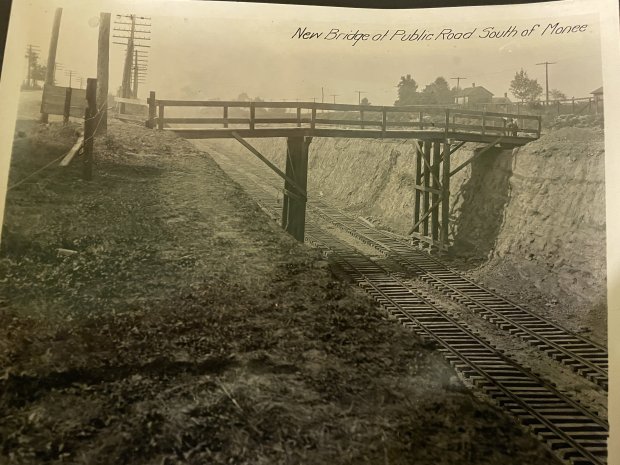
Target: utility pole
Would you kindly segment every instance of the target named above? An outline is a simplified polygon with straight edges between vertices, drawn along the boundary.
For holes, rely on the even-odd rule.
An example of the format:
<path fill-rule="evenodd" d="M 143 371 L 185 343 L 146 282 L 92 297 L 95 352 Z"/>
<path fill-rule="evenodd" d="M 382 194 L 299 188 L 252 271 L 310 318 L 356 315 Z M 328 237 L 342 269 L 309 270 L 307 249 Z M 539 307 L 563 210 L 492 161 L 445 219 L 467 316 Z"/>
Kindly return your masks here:
<path fill-rule="evenodd" d="M 329 95 L 333 97 L 333 103 L 336 104 L 336 97 L 340 95 L 338 94 L 331 94 Z"/>
<path fill-rule="evenodd" d="M 548 72 L 548 65 L 556 64 L 556 62 L 550 62 L 545 61 L 545 62 L 535 64 L 537 65 L 545 65 L 546 86 L 546 104 L 548 107 L 549 103 L 549 91 Z"/>
<path fill-rule="evenodd" d="M 72 77 L 74 73 L 74 71 L 72 70 L 65 70 L 65 76 L 69 76 L 69 86 L 67 87 L 72 87 Z"/>
<path fill-rule="evenodd" d="M 114 31 L 125 33 L 120 35 L 112 35 L 117 39 L 126 39 L 126 42 L 122 41 L 116 41 L 115 44 L 126 45 L 126 53 L 123 74 L 121 96 L 124 98 L 130 98 L 136 93 L 138 78 L 133 65 L 137 62 L 136 55 L 137 48 L 151 48 L 142 42 L 151 40 L 147 35 L 150 34 L 150 18 L 132 14 L 130 15 L 117 15 Z M 134 91 L 132 91 L 132 70 L 134 71 L 133 76 Z M 124 104 L 121 104 L 121 113 L 124 112 Z"/>
<path fill-rule="evenodd" d="M 460 89 L 460 87 L 459 85 L 461 80 L 465 80 L 468 78 L 464 77 L 460 77 L 456 76 L 458 77 L 453 77 L 449 78 L 452 80 L 456 80 L 457 82 L 456 87 L 457 93 Z"/>
<path fill-rule="evenodd" d="M 56 55 L 62 12 L 62 8 L 56 8 L 55 13 L 50 42 L 46 72 L 45 85 L 54 85 L 54 76 L 56 61 Z M 43 123 L 48 123 L 48 113 L 41 113 L 40 121 Z"/>
<path fill-rule="evenodd" d="M 364 93 L 364 94 L 368 92 L 358 90 L 354 91 L 358 93 L 358 105 L 361 105 L 361 94 Z"/>
<path fill-rule="evenodd" d="M 111 13 L 100 13 L 98 43 L 97 68 L 97 96 L 96 94 L 97 108 L 99 109 L 97 127 L 100 134 L 107 134 L 107 107 L 109 79 L 109 51 L 110 33 Z M 82 83 L 79 84 L 81 89 Z"/>
<path fill-rule="evenodd" d="M 26 87 L 30 88 L 34 87 L 34 81 L 36 81 L 34 75 L 34 71 L 35 65 L 38 60 L 39 54 L 38 46 L 33 45 L 29 44 L 26 52 L 26 56 L 24 56 L 28 59 L 27 80 Z"/>

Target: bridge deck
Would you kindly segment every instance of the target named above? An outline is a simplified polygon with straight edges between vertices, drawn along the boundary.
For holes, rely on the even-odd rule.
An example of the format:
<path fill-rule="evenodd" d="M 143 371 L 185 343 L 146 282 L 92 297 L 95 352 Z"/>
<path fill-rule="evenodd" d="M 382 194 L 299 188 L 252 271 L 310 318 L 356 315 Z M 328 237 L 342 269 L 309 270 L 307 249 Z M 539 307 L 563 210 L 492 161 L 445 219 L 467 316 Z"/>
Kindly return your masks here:
<path fill-rule="evenodd" d="M 157 100 L 154 92 L 150 92 L 148 125 L 175 132 L 181 136 L 190 139 L 231 138 L 236 135 L 243 138 L 288 137 L 326 137 L 392 139 L 444 140 L 489 143 L 497 141 L 505 145 L 520 146 L 538 138 L 541 130 L 540 116 L 467 110 L 459 107 L 419 106 L 403 106 L 399 107 L 301 102 L 260 102 Z M 166 108 L 193 107 L 191 114 L 176 109 L 176 114 L 182 113 L 188 116 L 166 116 Z"/>
<path fill-rule="evenodd" d="M 189 128 L 173 128 L 169 127 L 164 129 L 173 132 L 186 139 L 204 139 L 233 138 L 233 132 L 244 138 L 301 137 L 324 137 L 390 139 L 406 139 L 427 140 L 450 139 L 456 141 L 490 143 L 501 138 L 500 144 L 504 145 L 521 146 L 538 138 L 533 135 L 524 135 L 514 136 L 495 133 L 487 134 L 454 131 L 434 130 L 394 130 L 386 131 L 366 129 L 326 128 L 257 128 L 253 129 Z"/>

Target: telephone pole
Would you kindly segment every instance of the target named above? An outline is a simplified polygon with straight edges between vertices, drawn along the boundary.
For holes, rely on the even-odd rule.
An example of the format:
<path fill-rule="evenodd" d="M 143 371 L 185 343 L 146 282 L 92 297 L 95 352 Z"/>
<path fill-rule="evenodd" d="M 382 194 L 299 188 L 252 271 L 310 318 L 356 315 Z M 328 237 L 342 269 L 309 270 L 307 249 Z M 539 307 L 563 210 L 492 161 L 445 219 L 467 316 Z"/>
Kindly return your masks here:
<path fill-rule="evenodd" d="M 333 103 L 336 104 L 336 97 L 340 95 L 338 94 L 331 94 L 329 95 L 333 97 Z"/>
<path fill-rule="evenodd" d="M 30 88 L 34 87 L 34 81 L 37 81 L 34 77 L 34 71 L 35 65 L 38 61 L 39 53 L 38 46 L 33 45 L 29 44 L 25 56 L 28 60 L 27 79 L 26 87 Z"/>
<path fill-rule="evenodd" d="M 549 93 L 548 74 L 548 65 L 556 64 L 556 62 L 550 62 L 545 61 L 545 62 L 535 64 L 537 65 L 545 65 L 546 86 L 546 104 L 548 107 L 549 101 Z"/>
<path fill-rule="evenodd" d="M 54 21 L 53 23 L 49 49 L 46 73 L 45 81 L 45 85 L 54 85 L 54 74 L 56 66 L 56 55 L 59 33 L 62 14 L 62 8 L 57 8 L 55 11 Z M 41 113 L 40 121 L 43 123 L 48 123 L 48 113 Z"/>
<path fill-rule="evenodd" d="M 357 90 L 354 92 L 358 93 L 358 105 L 361 105 L 361 95 L 362 93 L 366 94 L 368 92 L 364 91 Z"/>
<path fill-rule="evenodd" d="M 122 41 L 115 41 L 114 44 L 125 45 L 126 50 L 121 91 L 121 97 L 126 98 L 137 97 L 138 72 L 136 72 L 140 49 L 147 49 L 151 47 L 142 42 L 150 40 L 150 17 L 139 16 L 132 14 L 130 15 L 117 15 L 114 31 L 121 33 L 112 36 L 117 39 L 122 39 Z M 121 106 L 121 112 L 124 112 L 124 103 Z M 141 58 L 146 58 L 144 54 Z"/>
<path fill-rule="evenodd" d="M 100 13 L 98 41 L 97 70 L 97 93 L 96 97 L 97 103 L 97 107 L 99 111 L 98 115 L 97 127 L 100 134 L 107 134 L 107 109 L 109 77 L 109 53 L 110 31 L 111 13 Z M 79 84 L 81 89 L 82 83 Z"/>
<path fill-rule="evenodd" d="M 464 77 L 460 77 L 456 76 L 458 77 L 453 77 L 449 78 L 452 80 L 456 80 L 457 82 L 456 87 L 457 93 L 460 89 L 460 82 L 461 80 L 465 80 L 468 78 Z"/>
<path fill-rule="evenodd" d="M 69 78 L 69 83 L 68 87 L 72 87 L 72 78 L 74 74 L 74 71 L 72 70 L 65 70 L 65 76 L 68 76 Z"/>

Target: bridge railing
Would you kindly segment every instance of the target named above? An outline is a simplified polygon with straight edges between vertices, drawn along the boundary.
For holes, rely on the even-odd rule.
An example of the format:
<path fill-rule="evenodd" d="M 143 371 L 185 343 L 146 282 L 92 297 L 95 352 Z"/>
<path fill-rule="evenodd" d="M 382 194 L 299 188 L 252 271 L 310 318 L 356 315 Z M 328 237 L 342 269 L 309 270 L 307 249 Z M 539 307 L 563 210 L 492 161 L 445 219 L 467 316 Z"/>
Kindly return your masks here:
<path fill-rule="evenodd" d="M 511 124 L 513 119 L 518 122 L 518 136 L 539 138 L 541 129 L 541 120 L 540 116 L 454 109 L 438 106 L 383 106 L 301 102 L 226 101 L 164 100 L 155 98 L 155 93 L 151 92 L 148 102 L 149 106 L 149 115 L 148 126 L 163 129 L 172 125 L 176 129 L 190 125 L 197 125 L 221 128 L 248 129 L 297 127 L 313 129 L 320 128 L 345 129 L 375 129 L 387 134 L 391 131 L 416 130 L 427 130 L 447 133 L 456 132 L 469 132 L 478 134 L 501 135 L 514 135 L 515 129 Z M 182 112 L 176 111 L 174 116 L 167 115 L 174 108 L 194 108 L 192 116 L 186 116 L 188 111 Z"/>

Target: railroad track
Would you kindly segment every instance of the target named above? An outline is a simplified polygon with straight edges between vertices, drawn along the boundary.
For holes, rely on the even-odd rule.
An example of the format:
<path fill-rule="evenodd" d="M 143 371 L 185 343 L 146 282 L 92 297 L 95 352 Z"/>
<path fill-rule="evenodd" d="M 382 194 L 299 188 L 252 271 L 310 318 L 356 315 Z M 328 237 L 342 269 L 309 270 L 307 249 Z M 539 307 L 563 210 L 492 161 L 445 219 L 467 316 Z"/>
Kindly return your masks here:
<path fill-rule="evenodd" d="M 570 331 L 555 323 L 515 303 L 480 285 L 458 273 L 423 251 L 417 250 L 404 238 L 388 232 L 376 229 L 320 201 L 311 201 L 315 213 L 359 240 L 381 252 L 390 260 L 395 261 L 407 271 L 414 274 L 447 296 L 464 305 L 501 329 L 523 340 L 562 364 L 607 390 L 608 386 L 608 355 L 605 347 Z"/>
<path fill-rule="evenodd" d="M 429 298 L 414 290 L 384 266 L 373 261 L 359 252 L 352 246 L 343 242 L 313 223 L 306 225 L 307 241 L 328 256 L 338 269 L 364 289 L 384 308 L 404 325 L 412 329 L 426 340 L 434 341 L 443 355 L 460 375 L 466 378 L 500 406 L 514 416 L 560 458 L 573 465 L 601 465 L 606 463 L 608 427 L 605 421 L 562 393 L 552 385 L 497 351 L 492 345 L 462 322 L 458 321 Z M 234 172 L 236 177 L 243 177 L 248 181 L 244 186 L 249 192 L 274 219 L 278 219 L 280 206 L 275 190 L 272 186 L 265 186 L 265 182 L 259 175 L 240 171 L 235 163 L 216 157 L 225 170 Z"/>

